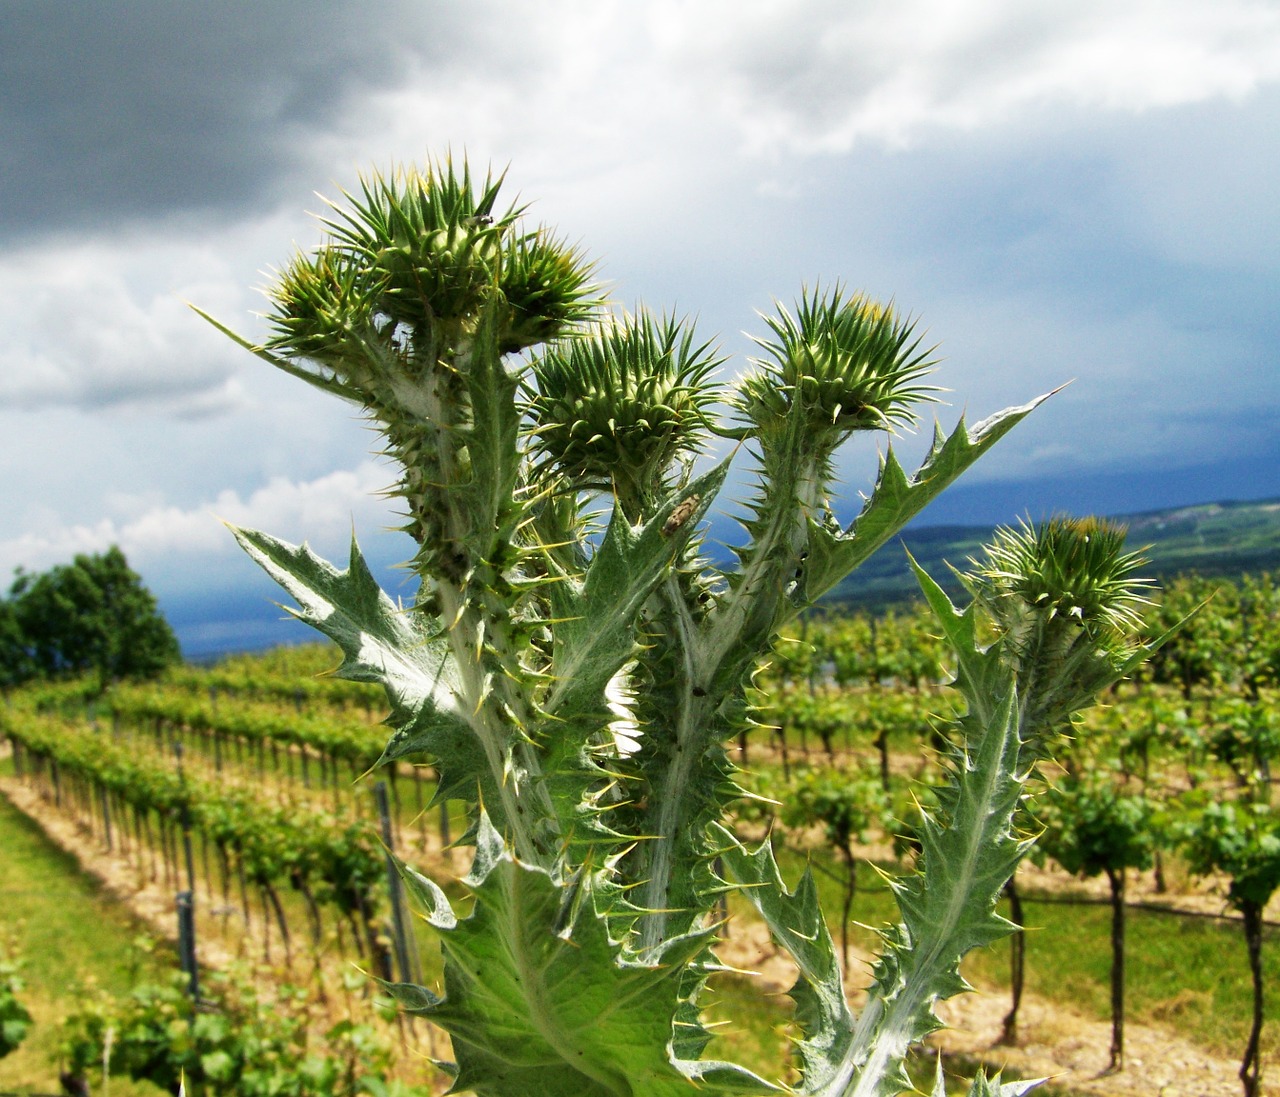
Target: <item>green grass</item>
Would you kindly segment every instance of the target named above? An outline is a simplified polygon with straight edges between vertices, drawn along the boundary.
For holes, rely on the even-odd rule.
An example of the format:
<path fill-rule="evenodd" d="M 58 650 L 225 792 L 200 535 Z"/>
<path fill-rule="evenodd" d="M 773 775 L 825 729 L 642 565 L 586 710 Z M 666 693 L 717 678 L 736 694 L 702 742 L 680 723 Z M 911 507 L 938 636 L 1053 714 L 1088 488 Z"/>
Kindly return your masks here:
<path fill-rule="evenodd" d="M 58 1093 L 59 1020 L 74 1009 L 79 997 L 91 985 L 121 995 L 141 979 L 156 979 L 161 974 L 155 962 L 135 944 L 145 927 L 78 870 L 76 860 L 53 846 L 36 826 L 0 795 L 0 938 L 15 934 L 27 989 L 22 999 L 36 1021 L 21 1048 L 0 1061 L 0 1091 L 20 1087 Z M 159 1089 L 113 1078 L 110 1092 L 117 1097 L 132 1097 L 160 1093 Z"/>

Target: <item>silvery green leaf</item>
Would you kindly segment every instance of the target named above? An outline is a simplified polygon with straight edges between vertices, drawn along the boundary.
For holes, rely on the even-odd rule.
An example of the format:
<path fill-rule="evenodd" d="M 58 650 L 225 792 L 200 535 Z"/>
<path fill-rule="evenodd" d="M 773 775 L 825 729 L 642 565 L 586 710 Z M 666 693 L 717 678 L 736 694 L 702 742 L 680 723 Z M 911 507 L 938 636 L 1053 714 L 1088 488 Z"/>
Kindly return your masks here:
<path fill-rule="evenodd" d="M 1009 673 L 1001 663 L 997 651 L 980 647 L 977 639 L 975 606 L 971 604 L 962 611 L 957 609 L 939 585 L 909 556 L 909 561 L 926 600 L 956 661 L 954 687 L 962 693 L 970 707 L 976 727 L 985 727 L 991 718 L 994 705 L 1009 688 Z"/>
<path fill-rule="evenodd" d="M 875 489 L 858 516 L 846 531 L 833 528 L 809 518 L 808 556 L 804 569 L 804 598 L 814 602 L 878 550 L 1004 435 L 1053 393 L 1049 393 L 1021 406 L 1008 408 L 969 428 L 963 417 L 948 437 L 937 428 L 932 447 L 914 476 L 909 479 L 891 448 L 883 461 Z"/>
<path fill-rule="evenodd" d="M 406 892 L 422 909 L 429 924 L 439 929 L 446 930 L 452 929 L 457 923 L 457 918 L 445 893 L 436 883 L 394 855 L 390 854 L 405 887 Z"/>
<path fill-rule="evenodd" d="M 892 884 L 903 921 L 886 935 L 886 946 L 875 967 L 868 999 L 840 1061 L 832 1066 L 829 1082 L 802 1092 L 829 1097 L 893 1097 L 910 1085 L 902 1066 L 909 1048 L 941 1025 L 932 1009 L 936 1002 L 968 989 L 958 970 L 965 953 L 1005 936 L 1014 927 L 996 913 L 997 899 L 1028 845 L 1013 834 L 1013 819 L 1022 791 L 1015 693 L 1011 681 L 985 727 L 966 729 L 966 748 L 952 759 L 949 784 L 940 791 L 945 815 L 924 814 L 920 831 L 922 847 L 919 872 Z"/>
<path fill-rule="evenodd" d="M 635 620 L 640 608 L 668 573 L 679 551 L 709 509 L 729 470 L 727 460 L 673 494 L 645 525 L 633 527 L 617 509 L 583 577 L 566 576 L 549 588 L 556 622 L 552 670 L 553 686 L 544 708 L 552 714 L 602 709 L 605 687 L 620 667 L 634 654 L 636 643 Z M 677 509 L 684 514 L 678 529 L 667 529 Z"/>
<path fill-rule="evenodd" d="M 233 533 L 245 551 L 297 601 L 299 609 L 289 611 L 333 640 L 344 654 L 336 674 L 345 678 L 382 684 L 392 709 L 388 722 L 395 730 L 381 760 L 388 761 L 418 752 L 430 753 L 440 770 L 440 796 L 458 790 L 473 800 L 478 782 L 488 780 L 484 758 L 458 706 L 456 670 L 445 639 L 423 617 L 396 605 L 378 586 L 353 539 L 349 567 L 343 572 L 313 553 L 307 545 L 295 546 L 262 532 L 232 527 Z"/>
<path fill-rule="evenodd" d="M 729 831 L 718 825 L 713 830 L 725 868 L 744 896 L 762 914 L 774 940 L 794 958 L 800 973 L 789 993 L 796 1003 L 796 1021 L 803 1035 L 798 1043 L 802 1072 L 801 1093 L 825 1092 L 822 1087 L 831 1083 L 846 1055 L 853 1034 L 854 1020 L 843 991 L 841 968 L 833 942 L 820 909 L 816 887 L 808 869 L 793 892 L 787 891 L 768 840 L 749 852 Z"/>
<path fill-rule="evenodd" d="M 656 964 L 635 963 L 609 935 L 606 921 L 594 909 L 591 876 L 581 876 L 573 887 L 557 883 L 545 870 L 516 861 L 485 816 L 477 827 L 475 861 L 466 881 L 476 899 L 471 915 L 448 928 L 436 917 L 445 958 L 444 997 L 411 985 L 390 984 L 387 988 L 409 1012 L 428 1018 L 450 1033 L 458 1071 L 454 1089 L 487 1097 L 605 1097 L 764 1094 L 780 1089 L 730 1063 L 676 1060 L 669 1051 L 684 969 L 705 943 L 693 936 L 672 943 Z M 434 892 L 428 889 L 428 902 L 439 902 Z"/>

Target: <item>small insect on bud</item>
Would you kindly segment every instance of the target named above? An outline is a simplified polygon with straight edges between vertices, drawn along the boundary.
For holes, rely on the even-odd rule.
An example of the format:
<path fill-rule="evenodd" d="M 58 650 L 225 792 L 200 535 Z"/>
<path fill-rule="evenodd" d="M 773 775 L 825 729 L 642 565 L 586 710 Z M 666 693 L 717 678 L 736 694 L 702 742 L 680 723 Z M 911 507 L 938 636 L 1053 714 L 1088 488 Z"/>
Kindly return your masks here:
<path fill-rule="evenodd" d="M 674 509 L 661 529 L 662 537 L 670 537 L 688 521 L 696 510 L 701 500 L 701 496 L 695 494 L 684 500 Z"/>

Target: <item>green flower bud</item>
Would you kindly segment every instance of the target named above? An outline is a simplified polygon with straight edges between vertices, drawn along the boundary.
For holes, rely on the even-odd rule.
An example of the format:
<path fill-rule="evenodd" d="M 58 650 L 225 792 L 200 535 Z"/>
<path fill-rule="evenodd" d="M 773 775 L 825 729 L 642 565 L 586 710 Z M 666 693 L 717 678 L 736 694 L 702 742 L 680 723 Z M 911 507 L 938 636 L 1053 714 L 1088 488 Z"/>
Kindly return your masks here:
<path fill-rule="evenodd" d="M 971 561 L 976 569 L 965 579 L 979 604 L 985 608 L 995 629 L 1004 659 L 1012 664 L 1023 699 L 1023 732 L 1034 754 L 1046 748 L 1053 734 L 1068 727 L 1076 711 L 1094 703 L 1098 690 L 1116 679 L 1118 670 L 1141 648 L 1138 634 L 1143 627 L 1143 612 L 1150 602 L 1144 593 L 1152 582 L 1136 575 L 1147 562 L 1140 553 L 1123 551 L 1125 528 L 1099 519 L 1056 517 L 1034 528 L 1024 523 L 1020 529 L 999 528 L 983 562 Z"/>
<path fill-rule="evenodd" d="M 383 293 L 380 279 L 348 255 L 330 248 L 321 248 L 312 256 L 298 254 L 267 292 L 275 307 L 268 318 L 274 330 L 267 349 L 290 356 L 308 359 L 328 367 L 340 381 L 359 384 L 366 371 L 369 341 L 378 341 L 390 347 L 390 334 L 374 322 L 376 303 Z"/>
<path fill-rule="evenodd" d="M 503 258 L 500 286 L 509 307 L 509 314 L 500 336 L 500 351 L 511 353 L 559 338 L 576 325 L 591 318 L 601 304 L 588 282 L 594 265 L 586 261 L 578 249 L 566 246 L 541 231 L 517 238 L 508 248 Z"/>
<path fill-rule="evenodd" d="M 777 317 L 764 318 L 776 339 L 756 339 L 768 358 L 752 360 L 757 369 L 740 382 L 734 403 L 765 446 L 785 430 L 793 415 L 800 416 L 801 429 L 812 434 L 817 445 L 829 450 L 855 430 L 891 430 L 899 424 L 910 425 L 916 421 L 915 405 L 932 398 L 935 388 L 917 383 L 933 364 L 913 333 L 913 324 L 899 319 L 893 309 L 857 295 L 845 299 L 839 287 L 825 295 L 805 293 L 794 317 L 783 308 Z"/>
<path fill-rule="evenodd" d="M 1102 643 L 1125 638 L 1142 628 L 1144 609 L 1152 603 L 1143 594 L 1152 581 L 1135 575 L 1147 562 L 1140 552 L 1124 552 L 1125 527 L 1101 519 L 1056 517 L 1034 528 L 1022 523 L 1021 529 L 999 528 L 982 564 L 975 563 L 974 590 L 989 608 L 997 624 L 1006 629 L 1016 628 L 1029 617 L 1076 627 Z"/>
<path fill-rule="evenodd" d="M 419 327 L 439 321 L 452 322 L 475 314 L 496 280 L 504 236 L 520 212 L 514 208 L 495 219 L 493 212 L 501 181 L 487 180 L 479 194 L 474 189 L 467 169 L 459 178 L 450 164 L 430 168 L 426 174 L 403 168 L 389 176 L 362 180 L 362 199 L 351 199 L 351 210 L 338 210 L 339 219 L 328 221 L 336 246 L 348 250 L 380 277 L 385 291 L 378 305 L 393 321 Z"/>
<path fill-rule="evenodd" d="M 561 343 L 534 361 L 532 369 L 536 390 L 529 403 L 534 446 L 545 467 L 554 468 L 580 490 L 613 490 L 633 519 L 663 490 L 668 472 L 678 462 L 699 453 L 712 423 L 709 411 L 719 391 L 707 379 L 721 361 L 707 343 L 698 344 L 684 322 L 642 314 L 599 327 L 595 334 Z"/>
<path fill-rule="evenodd" d="M 588 317 L 599 304 L 587 287 L 592 268 L 579 253 L 540 230 L 523 234 L 512 229 L 521 212 L 515 207 L 500 216 L 493 215 L 501 180 L 474 187 L 466 167 L 459 176 L 448 162 L 420 171 L 408 168 L 362 180 L 360 197 L 348 195 L 324 222 L 330 237 L 312 255 L 299 254 L 267 292 L 275 307 L 269 317 L 274 331 L 264 350 L 285 360 L 307 360 L 322 368 L 298 373 L 369 408 L 380 422 L 394 422 L 407 407 L 414 419 L 429 402 L 457 404 L 461 391 L 447 376 L 453 368 L 452 355 L 491 305 L 496 305 L 498 350 L 510 353 L 560 335 L 568 327 Z M 405 394 L 419 390 L 424 398 L 405 400 Z"/>
<path fill-rule="evenodd" d="M 275 306 L 270 319 L 275 332 L 266 349 L 289 358 L 309 359 L 333 368 L 340 378 L 354 380 L 358 389 L 368 393 L 368 378 L 408 369 L 408 359 L 424 348 L 432 366 L 437 351 L 446 350 L 456 337 L 437 327 L 473 323 L 487 297 L 495 291 L 504 249 L 504 237 L 520 213 L 515 208 L 495 219 L 492 213 L 500 184 L 490 180 L 477 192 L 465 167 L 460 178 L 448 164 L 431 166 L 425 173 L 402 168 L 389 175 L 362 179 L 360 198 L 345 193 L 346 205 L 333 204 L 333 214 L 324 221 L 330 237 L 312 256 L 298 255 L 268 292 Z"/>

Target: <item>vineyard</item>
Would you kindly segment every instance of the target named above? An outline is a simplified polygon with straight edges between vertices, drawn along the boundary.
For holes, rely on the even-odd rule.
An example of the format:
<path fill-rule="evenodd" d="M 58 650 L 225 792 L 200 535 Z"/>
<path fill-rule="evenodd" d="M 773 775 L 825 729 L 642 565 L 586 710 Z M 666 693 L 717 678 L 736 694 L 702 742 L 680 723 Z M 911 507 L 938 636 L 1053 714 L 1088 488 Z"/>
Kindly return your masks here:
<path fill-rule="evenodd" d="M 352 980 L 352 964 L 384 979 L 433 983 L 439 976 L 436 952 L 421 941 L 385 852 L 452 874 L 463 866 L 447 849 L 470 825 L 428 764 L 405 760 L 374 770 L 386 740 L 379 691 L 321 674 L 336 662 L 330 648 L 304 647 L 170 671 L 158 682 L 96 690 L 96 683 L 72 681 L 13 690 L 0 713 L 12 789 L 41 816 L 73 823 L 82 849 L 139 888 L 187 898 L 173 931 L 181 940 L 186 972 L 165 1006 L 169 1020 L 212 970 L 248 962 L 307 1001 L 313 1052 L 337 1031 L 365 1033 L 342 1054 L 353 1088 L 299 1092 L 355 1092 L 357 1070 L 380 1070 L 414 1092 L 441 1091 L 445 1081 L 422 1058 L 445 1054 L 442 1037 L 387 1014 L 367 978 Z M 1022 925 L 1047 927 L 979 957 L 965 971 L 1002 1003 L 1002 1041 L 1010 1049 L 1020 1041 L 1019 1006 L 1026 986 L 1057 1000 L 1082 1002 L 1112 1024 L 1111 1064 L 1123 1066 L 1124 1015 L 1170 1023 L 1207 1053 L 1234 1056 L 1259 1039 L 1262 1062 L 1280 1057 L 1280 1015 L 1273 995 L 1259 1033 L 1252 1008 L 1255 991 L 1280 981 L 1273 896 L 1280 881 L 1280 812 L 1275 793 L 1280 745 L 1280 588 L 1266 578 L 1233 585 L 1183 581 L 1166 592 L 1159 613 L 1170 622 L 1191 618 L 1135 681 L 1122 683 L 1080 724 L 1050 775 L 1053 788 L 1022 829 L 1041 834 L 1036 865 L 1027 865 L 1006 889 L 1005 914 Z M 911 868 L 920 806 L 930 802 L 931 755 L 943 746 L 956 702 L 944 685 L 946 656 L 925 613 L 906 610 L 879 616 L 812 616 L 782 640 L 736 743 L 747 793 L 736 814 L 741 834 L 773 832 L 783 870 L 797 874 L 810 861 L 839 924 L 831 926 L 853 985 L 876 938 L 867 928 L 893 918 L 885 877 Z M 724 955 L 747 955 L 766 940 L 748 907 L 734 902 L 720 931 Z M 789 1017 L 781 1005 L 756 1028 L 727 1035 L 739 1060 L 752 1064 L 752 1042 L 777 1045 Z M 1194 948 L 1205 962 L 1184 965 L 1176 987 L 1159 984 L 1161 958 Z M 80 1017 L 81 1044 L 96 1053 L 103 1029 Z M 733 978 L 716 985 L 721 1000 L 734 995 Z M 1102 971 L 1086 970 L 1089 955 L 1104 956 Z M 260 992 L 239 988 L 240 1003 Z"/>

